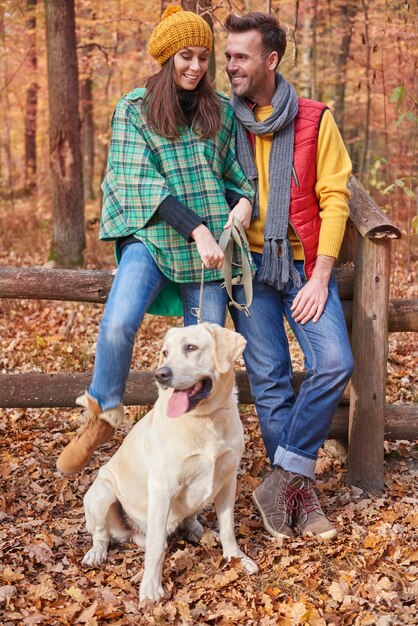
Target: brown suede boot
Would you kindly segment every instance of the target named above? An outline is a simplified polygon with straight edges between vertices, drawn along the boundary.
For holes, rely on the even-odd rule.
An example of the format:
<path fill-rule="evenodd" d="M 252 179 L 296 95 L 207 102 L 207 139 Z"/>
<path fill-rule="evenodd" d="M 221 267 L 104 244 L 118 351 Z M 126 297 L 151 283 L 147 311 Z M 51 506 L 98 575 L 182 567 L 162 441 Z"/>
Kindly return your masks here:
<path fill-rule="evenodd" d="M 87 394 L 77 399 L 77 403 L 87 407 L 86 415 L 87 419 L 76 435 L 64 449 L 61 453 L 57 461 L 57 469 L 64 474 L 69 475 L 77 472 L 84 468 L 89 462 L 96 448 L 110 439 L 114 435 L 116 425 L 123 417 L 123 406 L 120 405 L 114 409 L 103 412 L 96 400 Z"/>
<path fill-rule="evenodd" d="M 303 478 L 290 472 L 286 471 L 279 467 L 276 467 L 264 482 L 259 485 L 253 493 L 253 499 L 262 517 L 264 526 L 269 533 L 274 537 L 280 538 L 293 537 L 294 533 L 292 528 L 293 502 L 293 494 L 303 482 Z"/>
<path fill-rule="evenodd" d="M 317 496 L 314 490 L 312 482 L 309 478 L 305 478 L 303 488 L 299 490 L 297 499 L 296 526 L 297 530 L 301 536 L 312 535 L 323 540 L 330 540 L 336 537 L 337 533 L 336 529 L 333 525 L 327 518 L 321 507 Z"/>

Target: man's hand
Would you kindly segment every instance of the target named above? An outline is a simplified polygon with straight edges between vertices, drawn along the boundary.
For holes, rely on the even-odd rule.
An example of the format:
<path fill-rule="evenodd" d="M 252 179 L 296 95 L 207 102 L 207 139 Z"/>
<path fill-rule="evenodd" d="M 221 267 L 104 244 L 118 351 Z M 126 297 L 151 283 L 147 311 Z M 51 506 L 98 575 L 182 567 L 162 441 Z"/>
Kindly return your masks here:
<path fill-rule="evenodd" d="M 252 211 L 252 206 L 247 198 L 242 197 L 230 212 L 228 220 L 224 226 L 224 229 L 229 228 L 232 224 L 233 218 L 236 217 L 242 224 L 245 230 L 249 227 L 251 219 Z"/>
<path fill-rule="evenodd" d="M 310 320 L 316 322 L 320 319 L 326 304 L 328 296 L 328 286 L 335 258 L 323 255 L 319 255 L 312 275 L 308 282 L 301 289 L 295 298 L 291 308 L 293 319 L 299 323 L 304 324 Z"/>
<path fill-rule="evenodd" d="M 190 233 L 196 243 L 197 249 L 200 256 L 205 267 L 209 269 L 221 269 L 223 264 L 224 256 L 223 252 L 209 230 L 204 224 L 200 224 Z"/>

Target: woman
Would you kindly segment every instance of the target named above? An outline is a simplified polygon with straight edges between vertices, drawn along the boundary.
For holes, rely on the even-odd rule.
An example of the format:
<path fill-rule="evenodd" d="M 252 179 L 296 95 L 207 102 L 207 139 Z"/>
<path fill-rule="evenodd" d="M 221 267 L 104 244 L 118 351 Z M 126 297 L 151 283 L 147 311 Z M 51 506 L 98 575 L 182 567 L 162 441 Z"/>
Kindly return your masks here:
<path fill-rule="evenodd" d="M 235 158 L 235 131 L 233 113 L 227 99 L 213 90 L 206 77 L 212 42 L 212 33 L 207 23 L 194 13 L 170 5 L 151 35 L 148 51 L 161 66 L 161 70 L 149 78 L 144 89 L 135 89 L 119 101 L 112 118 L 112 135 L 106 176 L 103 185 L 104 198 L 99 237 L 104 240 L 115 240 L 119 265 L 100 324 L 93 378 L 89 391 L 76 401 L 88 408 L 87 422 L 58 457 L 57 468 L 66 475 L 77 472 L 88 463 L 95 449 L 110 438 L 123 415 L 122 399 L 131 363 L 135 334 L 147 310 L 164 296 L 167 303 L 167 289 L 173 297 L 173 286 L 180 289 L 185 325 L 197 322 L 191 311 L 198 306 L 202 263 L 205 269 L 203 320 L 224 325 L 227 295 L 220 287 L 223 254 L 217 242 L 223 228 L 228 227 L 235 215 L 246 228 L 250 223 L 252 191 Z"/>

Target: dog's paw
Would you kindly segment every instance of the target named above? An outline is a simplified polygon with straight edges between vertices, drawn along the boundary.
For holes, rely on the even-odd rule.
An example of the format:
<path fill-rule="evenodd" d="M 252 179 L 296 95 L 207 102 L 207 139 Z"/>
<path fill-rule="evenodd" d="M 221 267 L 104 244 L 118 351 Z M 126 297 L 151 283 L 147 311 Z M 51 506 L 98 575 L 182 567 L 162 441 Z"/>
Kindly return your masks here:
<path fill-rule="evenodd" d="M 93 547 L 86 553 L 82 561 L 82 565 L 93 566 L 99 566 L 107 560 L 107 549 L 103 547 Z"/>
<path fill-rule="evenodd" d="M 240 550 L 237 552 L 226 554 L 225 555 L 225 551 L 223 555 L 229 562 L 233 557 L 241 559 L 242 567 L 251 575 L 257 573 L 259 569 L 257 564 L 249 557 L 243 552 Z"/>
<path fill-rule="evenodd" d="M 244 554 L 241 558 L 242 565 L 247 572 L 251 575 L 256 574 L 259 570 L 258 565 L 250 558 L 246 555 Z"/>
<path fill-rule="evenodd" d="M 153 579 L 145 582 L 143 579 L 140 586 L 139 597 L 140 602 L 157 602 L 164 596 L 164 591 L 162 586 L 161 581 Z"/>

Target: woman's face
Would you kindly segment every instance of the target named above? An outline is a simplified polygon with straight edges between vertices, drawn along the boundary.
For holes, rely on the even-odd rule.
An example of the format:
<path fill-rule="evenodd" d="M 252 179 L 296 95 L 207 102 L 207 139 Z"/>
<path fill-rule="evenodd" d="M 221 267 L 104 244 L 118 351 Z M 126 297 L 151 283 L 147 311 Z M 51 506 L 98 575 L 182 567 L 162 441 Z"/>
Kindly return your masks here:
<path fill-rule="evenodd" d="M 174 78 L 177 88 L 185 90 L 191 90 L 195 89 L 204 75 L 207 71 L 208 67 L 210 52 L 206 47 L 196 46 L 181 49 L 174 56 Z"/>

